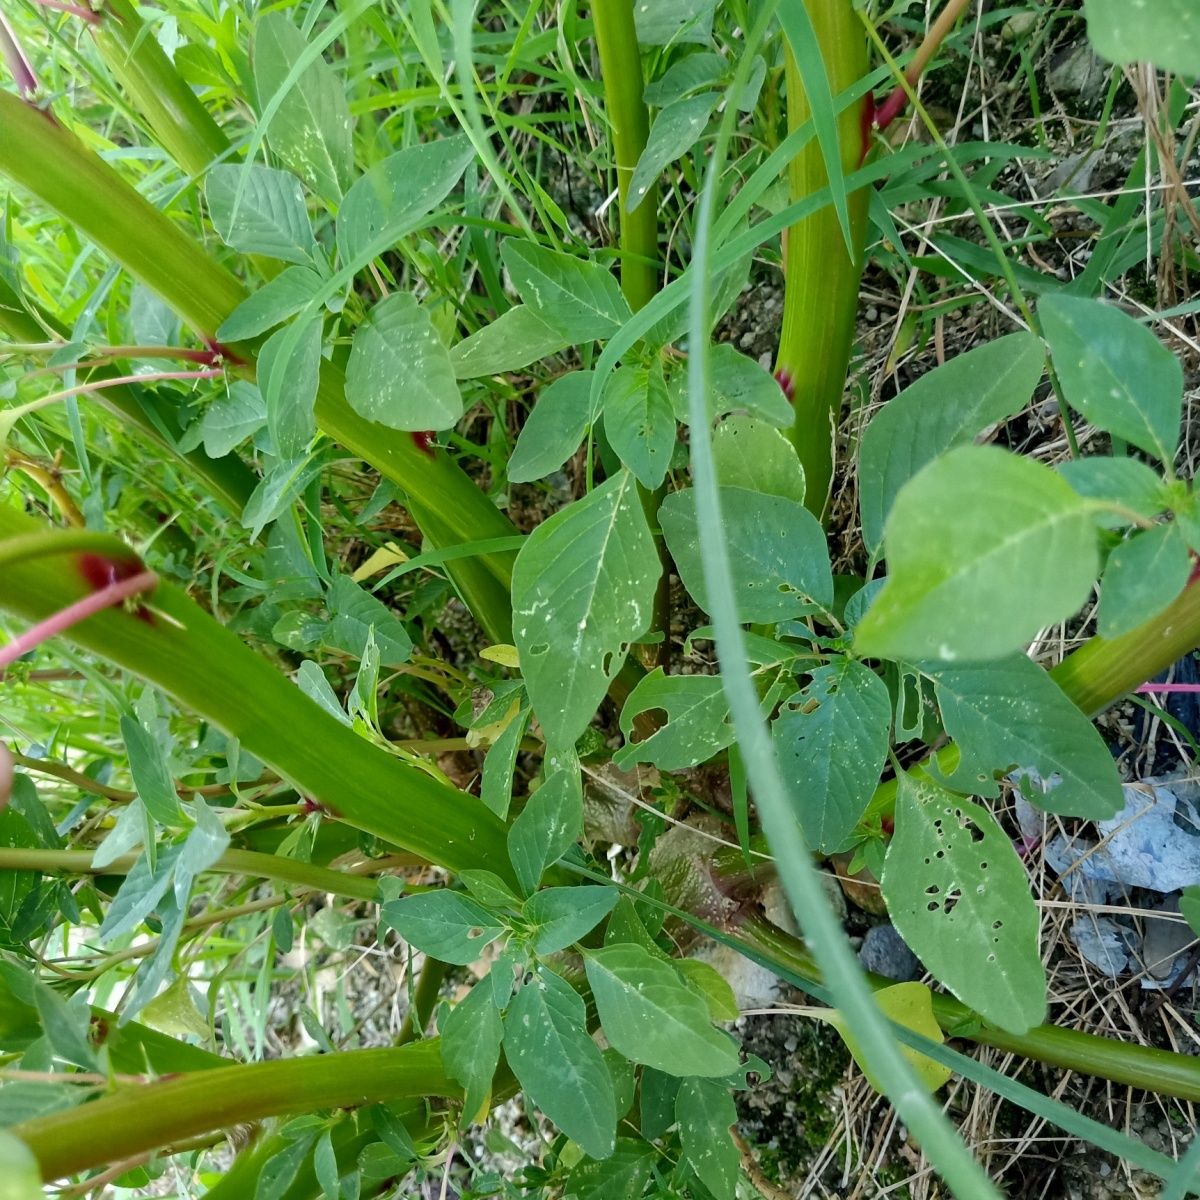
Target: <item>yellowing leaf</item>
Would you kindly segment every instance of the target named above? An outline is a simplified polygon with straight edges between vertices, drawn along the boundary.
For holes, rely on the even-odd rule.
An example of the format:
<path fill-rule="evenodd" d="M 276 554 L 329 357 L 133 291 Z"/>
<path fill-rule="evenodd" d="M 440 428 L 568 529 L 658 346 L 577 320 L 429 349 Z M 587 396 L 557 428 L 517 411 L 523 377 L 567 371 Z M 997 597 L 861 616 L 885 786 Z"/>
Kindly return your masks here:
<path fill-rule="evenodd" d="M 372 553 L 353 573 L 351 577 L 355 584 L 380 573 L 392 566 L 408 561 L 409 556 L 398 544 L 389 542 Z"/>
<path fill-rule="evenodd" d="M 467 746 L 472 749 L 487 747 L 493 744 L 517 715 L 520 709 L 520 697 L 514 699 L 502 717 L 493 723 L 474 729 L 469 729 L 466 734 Z"/>
<path fill-rule="evenodd" d="M 518 670 L 520 665 L 518 652 L 515 646 L 508 644 L 497 644 L 486 648 L 480 651 L 480 657 L 487 661 L 494 662 L 500 665 Z"/>
<path fill-rule="evenodd" d="M 875 1001 L 884 1015 L 892 1021 L 939 1044 L 944 1043 L 944 1035 L 933 1014 L 932 993 L 928 987 L 918 982 L 905 982 L 882 989 L 875 994 Z M 951 1076 L 952 1070 L 906 1045 L 903 1050 L 920 1082 L 932 1093 L 941 1087 Z M 827 1019 L 839 1032 L 855 1061 L 876 1091 L 883 1090 L 862 1057 L 856 1038 L 840 1012 L 832 1009 Z"/>

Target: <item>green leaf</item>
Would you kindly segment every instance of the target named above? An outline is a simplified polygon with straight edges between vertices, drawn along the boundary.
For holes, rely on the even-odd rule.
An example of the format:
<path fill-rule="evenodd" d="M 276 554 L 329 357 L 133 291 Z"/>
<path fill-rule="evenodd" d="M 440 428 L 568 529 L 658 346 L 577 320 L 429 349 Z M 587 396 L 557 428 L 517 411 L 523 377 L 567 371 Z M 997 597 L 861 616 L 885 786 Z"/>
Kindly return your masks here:
<path fill-rule="evenodd" d="M 900 490 L 889 518 L 884 542 L 889 572 L 885 585 L 855 631 L 855 652 L 864 657 L 982 660 L 1004 656 L 1030 641 L 1042 627 L 1070 617 L 1086 599 L 1098 570 L 1098 552 L 1090 508 L 1051 468 L 993 447 L 962 446 L 933 461 Z"/>
<path fill-rule="evenodd" d="M 571 340 L 548 324 L 527 305 L 516 305 L 500 315 L 497 319 L 453 347 L 450 353 L 456 376 L 460 380 L 505 373 L 520 370 L 566 348 Z"/>
<path fill-rule="evenodd" d="M 716 1077 L 728 1075 L 738 1068 L 738 1054 L 734 1041 L 711 1025 L 705 1001 L 682 982 L 673 967 L 634 943 L 622 943 L 586 953 L 585 965 L 602 1026 L 610 1044 L 633 1062 L 641 1063 L 672 1075 Z"/>
<path fill-rule="evenodd" d="M 664 46 L 673 43 L 692 43 L 707 44 L 711 36 L 713 16 L 717 0 L 641 0 L 634 8 L 637 41 L 643 45 Z M 658 103 L 648 98 L 647 103 Z"/>
<path fill-rule="evenodd" d="M 493 872 L 482 869 L 467 869 L 459 872 L 459 878 L 475 898 L 488 908 L 511 908 L 519 911 L 522 902 L 505 881 Z"/>
<path fill-rule="evenodd" d="M 252 538 L 257 539 L 264 526 L 277 518 L 283 511 L 324 468 L 324 460 L 319 457 L 299 457 L 275 462 L 260 481 L 242 511 L 242 525 L 251 531 Z"/>
<path fill-rule="evenodd" d="M 15 942 L 21 941 L 12 932 L 23 905 L 31 893 L 38 885 L 39 875 L 32 871 L 6 870 L 0 874 L 0 936 L 0 945 L 10 937 Z M 38 848 L 41 844 L 29 821 L 14 808 L 0 809 L 0 848 Z M 18 775 L 15 782 L 28 778 Z"/>
<path fill-rule="evenodd" d="M 583 815 L 582 788 L 578 763 L 573 753 L 563 755 L 552 753 L 547 756 L 547 777 L 512 823 L 507 840 L 509 853 L 518 881 L 528 894 L 536 889 L 544 871 L 566 853 L 582 833 Z"/>
<path fill-rule="evenodd" d="M 640 679 L 626 700 L 620 715 L 620 726 L 627 743 L 614 755 L 613 762 L 625 772 L 640 762 L 650 763 L 665 771 L 683 770 L 706 761 L 733 742 L 735 735 L 720 676 L 696 675 L 667 676 L 660 667 Z M 644 712 L 661 710 L 667 718 L 650 736 L 637 742 L 631 740 L 635 719 Z"/>
<path fill-rule="evenodd" d="M 554 514 L 533 531 L 518 554 L 513 571 L 514 637 L 531 702 L 550 745 L 569 746 L 583 733 L 626 658 L 629 644 L 647 632 L 651 624 L 654 593 L 662 569 L 632 474 L 623 470 L 593 490 L 589 495 Z"/>
<path fill-rule="evenodd" d="M 507 1060 L 527 1096 L 557 1126 L 593 1158 L 604 1159 L 615 1147 L 616 1107 L 611 1077 L 599 1049 L 586 1031 L 586 1009 L 582 998 L 557 975 L 543 969 L 521 988 L 510 1005 L 504 1021 L 504 1049 Z"/>
<path fill-rule="evenodd" d="M 1132 3 L 1128 0 L 1085 0 L 1084 11 L 1088 25 L 1088 35 L 1097 53 L 1108 60 L 1122 65 L 1142 61 L 1192 79 L 1200 78 L 1200 11 L 1191 0 L 1145 0 L 1141 3 Z"/>
<path fill-rule="evenodd" d="M 666 167 L 684 155 L 699 140 L 720 97 L 717 92 L 708 92 L 673 102 L 658 113 L 650 129 L 646 144 L 634 169 L 628 190 L 627 209 L 631 213 L 639 207 Z"/>
<path fill-rule="evenodd" d="M 1154 518 L 1168 507 L 1164 481 L 1153 469 L 1138 459 L 1098 456 L 1069 460 L 1058 465 L 1056 469 L 1079 495 L 1123 507 L 1148 519 Z M 1128 524 L 1128 518 L 1117 514 L 1099 516 L 1100 523 L 1118 529 Z"/>
<path fill-rule="evenodd" d="M 676 60 L 667 69 L 661 77 L 646 86 L 643 95 L 646 104 L 659 108 L 664 107 L 694 91 L 711 87 L 724 79 L 729 70 L 729 62 L 716 52 L 698 52 Z M 662 13 L 677 12 L 680 7 L 677 3 L 660 3 L 655 6 Z M 650 44 L 646 39 L 639 34 L 639 41 Z"/>
<path fill-rule="evenodd" d="M 91 1015 L 91 1010 L 85 997 L 80 994 L 72 1001 L 68 1001 L 52 988 L 36 980 L 34 992 L 35 1003 L 44 1035 L 55 1057 L 89 1071 L 97 1070 L 97 1057 L 88 1037 Z"/>
<path fill-rule="evenodd" d="M 369 634 L 373 630 L 381 665 L 396 668 L 409 660 L 413 645 L 403 624 L 382 602 L 346 576 L 339 575 L 334 578 L 327 597 L 327 604 L 332 617 L 324 636 L 324 645 L 362 659 L 366 648 Z"/>
<path fill-rule="evenodd" d="M 532 896 L 524 905 L 523 917 L 534 929 L 533 951 L 539 955 L 550 955 L 571 945 L 592 930 L 611 912 L 619 896 L 615 888 L 587 886 L 545 888 Z"/>
<path fill-rule="evenodd" d="M 26 1145 L 14 1135 L 0 1128 L 0 1200 L 41 1200 L 44 1194 L 42 1186 L 41 1173 L 36 1158 Z"/>
<path fill-rule="evenodd" d="M 301 1136 L 271 1156 L 264 1164 L 256 1182 L 253 1200 L 279 1200 L 291 1186 L 300 1170 L 315 1139 L 315 1133 L 301 1134 Z"/>
<path fill-rule="evenodd" d="M 484 948 L 506 932 L 504 925 L 480 905 L 457 892 L 439 890 L 415 895 L 388 902 L 382 906 L 381 919 L 384 926 L 395 931 L 409 944 L 440 961 L 457 965 L 468 965 L 477 960 Z"/>
<path fill-rule="evenodd" d="M 222 322 L 217 331 L 217 338 L 226 343 L 246 340 L 255 337 L 297 313 L 315 296 L 322 285 L 321 277 L 309 267 L 289 266 L 249 296 Z"/>
<path fill-rule="evenodd" d="M 814 604 L 827 607 L 833 603 L 833 584 L 824 534 L 818 522 L 802 505 L 779 496 L 761 494 L 732 486 L 719 489 L 739 614 L 741 622 L 772 623 L 811 612 Z M 708 612 L 694 495 L 692 488 L 670 494 L 659 508 L 659 519 L 666 542 L 685 586 L 697 603 Z"/>
<path fill-rule="evenodd" d="M 464 135 L 419 144 L 399 151 L 380 162 L 357 180 L 349 190 L 339 209 L 336 229 L 338 249 L 343 269 L 357 270 L 397 243 L 401 237 L 413 231 L 456 185 L 475 153 Z"/>
<path fill-rule="evenodd" d="M 342 198 L 342 186 L 350 172 L 353 160 L 353 121 L 349 109 L 345 85 L 334 70 L 318 56 L 305 67 L 280 103 L 268 128 L 268 139 L 274 154 L 327 202 L 336 203 Z M 283 12 L 275 11 L 260 16 L 255 27 L 251 56 L 260 112 L 284 86 L 291 71 L 308 47 L 306 37 Z"/>
<path fill-rule="evenodd" d="M 501 244 L 501 257 L 523 302 L 538 318 L 573 343 L 609 338 L 632 314 L 613 273 L 600 265 L 517 238 L 508 238 Z"/>
<path fill-rule="evenodd" d="M 1184 590 L 1191 573 L 1191 562 L 1186 541 L 1179 523 L 1171 523 L 1135 533 L 1111 551 L 1103 574 L 1098 629 L 1102 637 L 1113 638 L 1129 631 L 1158 615 Z"/>
<path fill-rule="evenodd" d="M 152 734 L 132 716 L 124 713 L 120 720 L 121 733 L 125 743 L 135 789 L 150 816 L 160 824 L 169 826 L 179 824 L 181 812 L 165 751 Z"/>
<path fill-rule="evenodd" d="M 805 493 L 805 480 L 803 468 L 793 444 L 782 432 L 765 421 L 739 414 L 727 417 L 713 431 L 713 450 L 715 473 L 718 484 L 778 496 L 802 504 Z"/>
<path fill-rule="evenodd" d="M 319 1138 L 314 1149 L 313 1164 L 315 1178 L 324 1195 L 324 1200 L 340 1200 L 341 1190 L 339 1172 L 336 1154 L 332 1142 L 332 1132 L 327 1129 Z"/>
<path fill-rule="evenodd" d="M 304 454 L 316 433 L 315 403 L 319 382 L 323 332 L 320 317 L 306 318 L 298 335 L 294 325 L 284 326 L 269 337 L 260 350 L 257 366 L 258 387 L 266 402 L 268 425 L 276 455 L 285 461 Z"/>
<path fill-rule="evenodd" d="M 472 987 L 467 996 L 450 1010 L 441 1026 L 441 1056 L 448 1075 L 465 1088 L 463 1112 L 464 1123 L 477 1121 L 492 1089 L 492 1083 L 498 1062 L 503 1032 L 500 1016 L 493 1001 L 492 989 L 485 981 Z"/>
<path fill-rule="evenodd" d="M 981 796 L 999 795 L 994 773 L 1015 768 L 1022 774 L 1018 785 L 1027 801 L 1049 812 L 1092 819 L 1109 818 L 1124 806 L 1121 781 L 1110 752 L 1089 719 L 1065 695 L 1049 674 L 1021 653 L 988 664 L 921 668 L 933 680 L 946 734 L 958 745 L 962 761 L 948 783 Z"/>
<path fill-rule="evenodd" d="M 888 688 L 872 670 L 853 660 L 843 659 L 814 670 L 808 683 L 786 701 L 773 725 L 773 736 L 780 764 L 808 844 L 824 854 L 844 850 L 878 783 L 887 756 L 892 709 Z"/>
<path fill-rule="evenodd" d="M 1179 360 L 1145 326 L 1116 307 L 1085 298 L 1055 294 L 1043 297 L 1037 310 L 1067 402 L 1093 424 L 1172 465 L 1177 452 L 1184 378 Z"/>
<path fill-rule="evenodd" d="M 1195 934 L 1200 938 L 1200 886 L 1193 885 L 1183 889 L 1179 903 L 1180 911 Z"/>
<path fill-rule="evenodd" d="M 1026 874 L 1006 834 L 986 809 L 927 780 L 900 774 L 895 817 L 895 835 L 888 849 L 882 881 L 883 894 L 897 931 L 935 977 L 987 1021 L 1011 1033 L 1023 1033 L 1045 1020 L 1046 983 L 1039 950 L 1039 919 Z"/>
<path fill-rule="evenodd" d="M 245 380 L 234 380 L 225 395 L 212 402 L 205 410 L 202 417 L 188 430 L 179 443 L 180 451 L 188 452 L 202 443 L 209 458 L 222 457 L 266 425 L 267 417 L 265 404 L 257 387 Z"/>
<path fill-rule="evenodd" d="M 733 1021 L 739 1017 L 740 1012 L 733 989 L 721 973 L 707 962 L 694 958 L 675 959 L 672 964 L 688 985 L 699 992 L 704 998 L 711 1018 L 716 1021 Z"/>
<path fill-rule="evenodd" d="M 876 551 L 882 539 L 885 522 L 900 487 L 939 455 L 954 447 L 969 442 L 989 426 L 1022 410 L 1029 402 L 1044 370 L 1044 352 L 1038 338 L 1027 332 L 1018 332 L 996 339 L 960 355 L 931 370 L 884 405 L 867 426 L 859 451 L 860 509 L 864 541 L 869 551 Z"/>
<path fill-rule="evenodd" d="M 655 1148 L 633 1138 L 617 1139 L 614 1152 L 603 1161 L 587 1160 L 577 1165 L 569 1174 L 564 1195 L 572 1200 L 639 1200 L 652 1174 L 657 1155 Z"/>
<path fill-rule="evenodd" d="M 696 1175 L 716 1200 L 734 1200 L 741 1171 L 740 1153 L 731 1133 L 738 1119 L 732 1095 L 725 1085 L 706 1079 L 683 1079 L 675 1101 L 683 1155 Z"/>
<path fill-rule="evenodd" d="M 604 389 L 604 429 L 610 443 L 624 465 L 630 469 L 642 485 L 650 490 L 658 489 L 665 478 L 676 443 L 676 422 L 670 398 L 667 392 L 660 361 L 649 367 L 628 366 L 620 368 L 609 377 Z"/>
<path fill-rule="evenodd" d="M 531 716 L 530 710 L 526 707 L 511 719 L 486 753 L 481 780 L 480 797 L 484 804 L 502 819 L 506 819 L 511 802 L 516 759 Z"/>
<path fill-rule="evenodd" d="M 401 431 L 450 429 L 462 417 L 464 406 L 448 351 L 441 340 L 428 312 L 408 293 L 395 293 L 377 304 L 356 331 L 346 371 L 346 397 L 352 408 L 365 418 Z"/>
<path fill-rule="evenodd" d="M 590 391 L 593 375 L 592 371 L 573 371 L 555 380 L 543 389 L 523 425 L 507 467 L 508 479 L 513 482 L 528 482 L 541 479 L 558 470 L 579 447 L 590 420 Z"/>
<path fill-rule="evenodd" d="M 676 1123 L 675 1104 L 681 1082 L 676 1076 L 647 1067 L 642 1070 L 640 1093 L 640 1130 L 646 1141 L 657 1141 Z"/>
<path fill-rule="evenodd" d="M 794 420 L 794 413 L 789 400 L 775 377 L 757 362 L 725 343 L 720 343 L 710 348 L 709 385 L 710 416 L 715 419 L 730 413 L 743 413 L 782 428 L 789 428 Z"/>
<path fill-rule="evenodd" d="M 214 229 L 226 244 L 244 253 L 260 254 L 294 263 L 306 264 L 311 261 L 315 243 L 299 179 L 288 172 L 251 163 L 247 164 L 217 164 L 208 171 L 205 182 L 205 198 Z"/>

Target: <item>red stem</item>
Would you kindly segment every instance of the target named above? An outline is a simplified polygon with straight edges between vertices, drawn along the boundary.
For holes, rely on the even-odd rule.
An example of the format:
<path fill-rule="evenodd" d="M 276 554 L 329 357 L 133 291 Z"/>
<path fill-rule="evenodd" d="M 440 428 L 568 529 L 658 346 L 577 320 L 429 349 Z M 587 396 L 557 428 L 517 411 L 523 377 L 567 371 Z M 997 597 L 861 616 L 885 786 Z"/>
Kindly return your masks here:
<path fill-rule="evenodd" d="M 11 797 L 14 775 L 14 761 L 11 754 L 4 743 L 0 742 L 0 813 L 6 807 Z"/>

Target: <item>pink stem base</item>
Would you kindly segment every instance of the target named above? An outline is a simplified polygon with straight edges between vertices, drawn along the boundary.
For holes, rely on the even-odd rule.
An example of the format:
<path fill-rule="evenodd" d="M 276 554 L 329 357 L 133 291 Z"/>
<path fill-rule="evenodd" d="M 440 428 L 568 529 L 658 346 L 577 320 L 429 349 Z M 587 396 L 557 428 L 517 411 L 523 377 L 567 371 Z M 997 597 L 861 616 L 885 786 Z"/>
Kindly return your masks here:
<path fill-rule="evenodd" d="M 44 641 L 60 634 L 86 618 L 137 595 L 152 590 L 158 583 L 158 576 L 152 571 L 144 571 L 130 578 L 113 583 L 92 593 L 36 625 L 0 649 L 0 669 L 9 666 Z"/>

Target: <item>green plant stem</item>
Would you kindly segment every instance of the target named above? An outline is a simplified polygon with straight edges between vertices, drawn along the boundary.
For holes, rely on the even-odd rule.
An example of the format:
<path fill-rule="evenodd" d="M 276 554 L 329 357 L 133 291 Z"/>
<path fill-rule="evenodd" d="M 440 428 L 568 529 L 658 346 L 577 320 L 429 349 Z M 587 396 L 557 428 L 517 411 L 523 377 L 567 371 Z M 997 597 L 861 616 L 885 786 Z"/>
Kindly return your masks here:
<path fill-rule="evenodd" d="M 10 1129 L 35 1154 L 46 1182 L 198 1136 L 275 1116 L 421 1097 L 455 1098 L 462 1091 L 445 1076 L 438 1040 L 432 1039 L 402 1047 L 355 1051 L 227 1067 L 191 1073 L 145 1085 L 128 1087 L 95 1102 L 21 1123 Z"/>
<path fill-rule="evenodd" d="M 373 878 L 354 875 L 279 856 L 244 850 L 229 850 L 205 870 L 213 873 L 245 875 L 284 882 L 306 891 L 319 891 L 351 898 L 372 901 L 377 899 L 377 884 Z M 34 871 L 46 874 L 128 874 L 137 863 L 139 855 L 125 855 L 99 867 L 93 866 L 94 852 L 87 851 L 0 848 L 0 871 Z"/>
<path fill-rule="evenodd" d="M 366 740 L 311 701 L 272 666 L 170 584 L 160 583 L 139 613 L 110 608 L 71 628 L 69 638 L 159 686 L 188 708 L 233 735 L 250 752 L 338 818 L 453 871 L 484 866 L 511 879 L 504 824 L 479 802 Z M 73 554 L 51 558 L 26 559 L 7 566 L 0 578 L 0 608 L 39 621 L 75 602 L 89 591 Z M 39 531 L 38 522 L 0 504 L 0 540 Z"/>
<path fill-rule="evenodd" d="M 7 93 L 0 93 L 0 171 L 60 214 L 166 301 L 206 342 L 214 344 L 217 327 L 244 298 L 244 289 L 228 272 L 211 260 L 193 238 L 161 213 L 50 115 Z M 346 403 L 344 375 L 331 363 L 323 361 L 316 403 L 317 423 L 326 434 L 372 465 L 408 493 L 415 519 L 428 518 L 421 531 L 437 547 L 516 534 L 510 522 L 444 452 L 421 450 L 411 436 L 362 418 Z M 455 561 L 447 567 L 477 618 L 496 642 L 511 641 L 511 552 Z M 239 345 L 231 350 L 247 371 L 254 358 L 254 347 Z"/>
<path fill-rule="evenodd" d="M 427 957 L 421 969 L 412 997 L 410 1006 L 404 1017 L 396 1039 L 396 1045 L 403 1045 L 422 1037 L 436 1006 L 449 965 L 440 960 Z"/>
<path fill-rule="evenodd" d="M 228 152 L 228 140 L 193 91 L 166 56 L 152 32 L 145 27 L 130 0 L 105 0 L 101 20 L 89 27 L 104 61 L 160 144 L 183 169 L 193 176 L 200 176 L 214 160 Z"/>
<path fill-rule="evenodd" d="M 975 1013 L 952 997 L 936 992 L 932 994 L 934 1015 L 945 1033 L 1061 1068 L 1192 1101 L 1200 1101 L 1200 1059 L 1134 1043 L 1129 1043 L 1046 1024 L 1019 1035 L 980 1025 Z M 743 922 L 738 932 L 746 941 L 793 969 L 796 973 L 817 984 L 824 982 L 819 967 L 803 942 L 775 926 L 757 914 Z M 875 991 L 894 984 L 894 980 L 868 974 L 867 981 Z"/>
<path fill-rule="evenodd" d="M 777 371 L 791 383 L 795 415 L 792 437 L 806 475 L 806 504 L 819 518 L 825 511 L 833 476 L 834 440 L 853 342 L 870 190 L 862 187 L 847 196 L 853 254 L 848 249 L 836 211 L 829 205 L 789 228 L 784 237 L 785 298 Z M 868 66 L 866 38 L 851 0 L 803 0 L 817 35 L 833 95 L 840 94 L 866 75 Z M 796 155 L 789 167 L 790 198 L 795 202 L 828 186 L 829 179 L 821 147 L 814 138 Z M 857 169 L 865 158 L 866 97 L 841 110 L 837 124 L 844 173 Z M 785 55 L 789 133 L 810 121 L 811 111 L 801 76 L 790 48 Z"/>
<path fill-rule="evenodd" d="M 621 288 L 632 310 L 636 312 L 657 295 L 658 227 L 659 188 L 656 181 L 629 211 L 629 187 L 636 166 L 645 148 L 650 126 L 648 110 L 643 100 L 644 78 L 634 16 L 633 0 L 592 0 L 592 15 L 605 95 L 605 110 L 611 132 L 618 188 Z M 664 540 L 656 533 L 655 544 L 664 567 L 655 595 L 652 630 L 664 632 L 663 642 L 644 647 L 643 661 L 651 667 L 664 662 L 669 651 L 670 609 L 670 566 Z M 650 492 L 639 485 L 639 495 L 652 529 L 657 529 L 657 513 L 665 494 L 665 486 Z"/>

